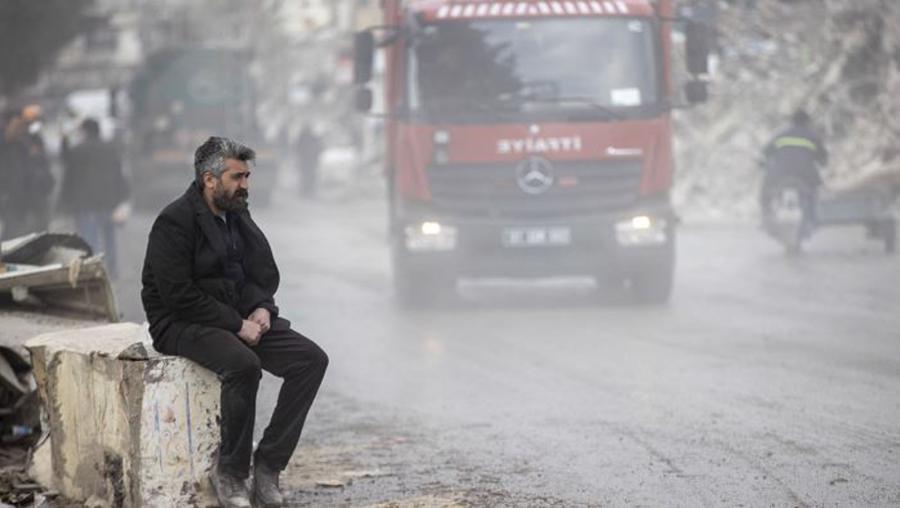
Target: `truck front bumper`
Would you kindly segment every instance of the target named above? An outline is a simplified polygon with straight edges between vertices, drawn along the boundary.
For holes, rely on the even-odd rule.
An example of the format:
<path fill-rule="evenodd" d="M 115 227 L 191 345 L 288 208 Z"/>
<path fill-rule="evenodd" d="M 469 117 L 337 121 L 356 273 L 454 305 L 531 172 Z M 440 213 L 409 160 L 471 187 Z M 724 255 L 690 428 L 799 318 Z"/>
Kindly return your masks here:
<path fill-rule="evenodd" d="M 554 220 L 480 220 L 424 215 L 415 220 L 404 221 L 397 231 L 394 244 L 395 256 L 408 266 L 420 272 L 451 273 L 461 277 L 536 277 L 585 275 L 592 276 L 611 276 L 631 274 L 651 264 L 670 261 L 672 256 L 676 218 L 668 206 L 651 208 L 645 207 L 614 215 L 571 218 Z"/>

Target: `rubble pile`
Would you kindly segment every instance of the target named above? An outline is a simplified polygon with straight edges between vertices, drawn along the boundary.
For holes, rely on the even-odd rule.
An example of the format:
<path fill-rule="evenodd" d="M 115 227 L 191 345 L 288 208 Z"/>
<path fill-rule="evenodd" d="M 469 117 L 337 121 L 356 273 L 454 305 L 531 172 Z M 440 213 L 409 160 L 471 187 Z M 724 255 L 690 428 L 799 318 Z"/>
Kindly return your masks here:
<path fill-rule="evenodd" d="M 827 186 L 839 186 L 873 173 L 900 171 L 900 78 L 900 3 L 888 0 L 767 0 L 755 2 L 718 3 L 718 32 L 709 103 L 676 115 L 678 173 L 673 198 L 679 210 L 688 217 L 748 219 L 756 216 L 756 194 L 761 174 L 758 164 L 762 147 L 776 131 L 784 126 L 790 113 L 801 106 L 811 113 L 831 153 L 831 161 L 823 173 Z"/>

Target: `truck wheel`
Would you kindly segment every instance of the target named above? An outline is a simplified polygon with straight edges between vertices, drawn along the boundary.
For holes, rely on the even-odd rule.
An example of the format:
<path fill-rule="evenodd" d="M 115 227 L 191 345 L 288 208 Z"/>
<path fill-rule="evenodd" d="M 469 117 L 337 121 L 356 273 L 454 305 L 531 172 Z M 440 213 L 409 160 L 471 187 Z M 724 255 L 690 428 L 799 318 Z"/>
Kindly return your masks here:
<path fill-rule="evenodd" d="M 432 308 L 447 305 L 453 301 L 456 295 L 456 281 L 455 277 L 443 273 L 412 269 L 402 257 L 395 257 L 393 265 L 393 277 L 396 301 L 402 308 L 417 309 Z"/>
<path fill-rule="evenodd" d="M 657 305 L 666 303 L 670 298 L 673 289 L 675 260 L 674 243 L 674 235 L 671 241 L 660 256 L 653 263 L 649 263 L 632 274 L 630 279 L 633 296 L 638 303 L 649 305 Z"/>

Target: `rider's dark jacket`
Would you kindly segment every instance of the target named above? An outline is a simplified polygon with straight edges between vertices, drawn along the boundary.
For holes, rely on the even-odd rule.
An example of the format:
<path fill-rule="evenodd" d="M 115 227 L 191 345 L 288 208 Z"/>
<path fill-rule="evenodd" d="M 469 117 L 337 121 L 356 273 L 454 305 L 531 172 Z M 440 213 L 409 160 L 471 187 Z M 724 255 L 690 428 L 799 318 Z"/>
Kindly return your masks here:
<path fill-rule="evenodd" d="M 815 187 L 822 183 L 817 164 L 826 165 L 828 158 L 828 154 L 817 133 L 808 127 L 795 125 L 777 134 L 766 147 L 764 153 L 766 160 L 767 177 L 776 178 L 784 176 L 795 176 Z"/>

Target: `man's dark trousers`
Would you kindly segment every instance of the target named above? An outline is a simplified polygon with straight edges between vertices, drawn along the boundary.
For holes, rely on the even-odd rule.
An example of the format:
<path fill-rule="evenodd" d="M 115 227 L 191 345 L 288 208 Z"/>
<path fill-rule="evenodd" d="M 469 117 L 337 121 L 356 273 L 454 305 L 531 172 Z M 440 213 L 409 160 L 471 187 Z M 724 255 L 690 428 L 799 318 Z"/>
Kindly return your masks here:
<path fill-rule="evenodd" d="M 221 381 L 221 442 L 219 452 L 219 468 L 242 479 L 248 477 L 251 457 L 257 391 L 262 369 L 283 379 L 275 410 L 258 446 L 254 459 L 277 471 L 285 468 L 297 444 L 307 415 L 323 378 L 329 358 L 314 342 L 291 329 L 288 321 L 277 317 L 256 346 L 249 346 L 233 333 L 224 329 L 192 324 L 183 329 L 174 345 L 165 344 L 166 353 L 185 357 L 216 373 Z"/>

